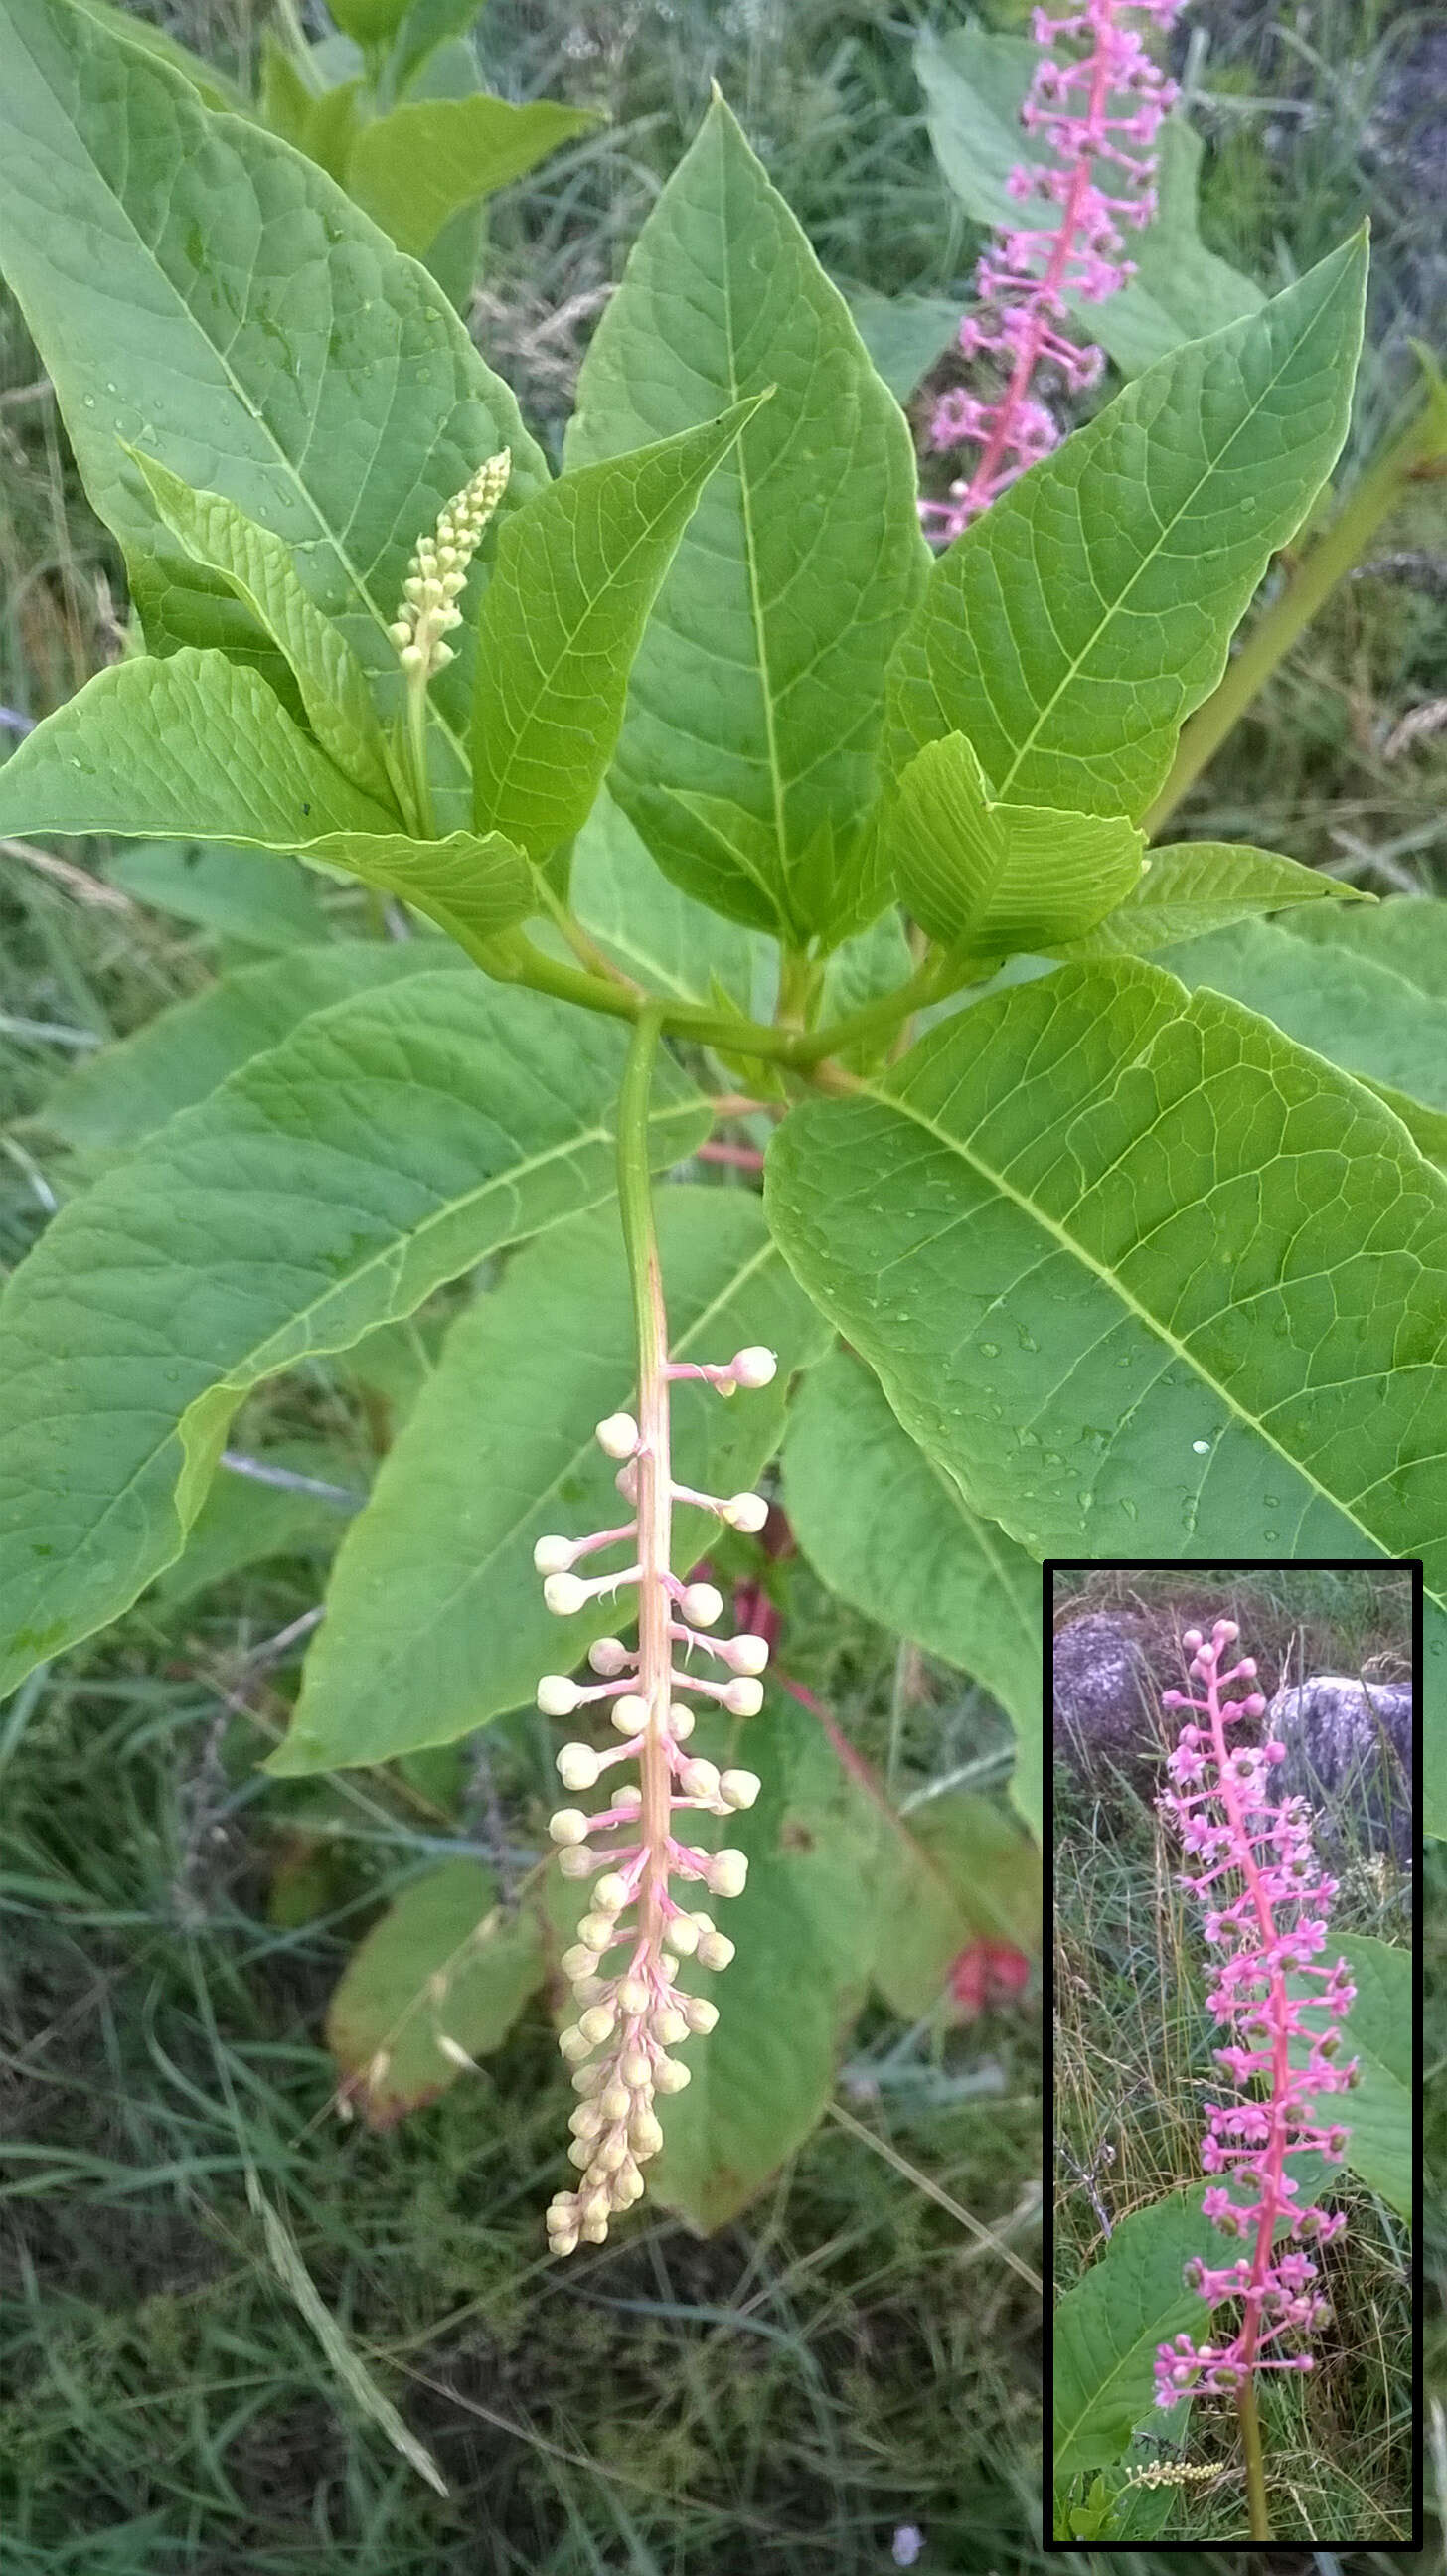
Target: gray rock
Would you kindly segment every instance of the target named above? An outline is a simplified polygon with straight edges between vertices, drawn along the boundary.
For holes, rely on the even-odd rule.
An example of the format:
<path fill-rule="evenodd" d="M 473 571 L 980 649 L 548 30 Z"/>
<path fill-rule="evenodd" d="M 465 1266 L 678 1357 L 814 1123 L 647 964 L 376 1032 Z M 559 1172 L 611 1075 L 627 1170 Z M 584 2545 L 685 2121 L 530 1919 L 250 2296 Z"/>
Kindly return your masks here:
<path fill-rule="evenodd" d="M 1357 1677 L 1322 1675 L 1279 1691 L 1270 1704 L 1267 1724 L 1288 1750 L 1278 1775 L 1281 1791 L 1306 1797 L 1320 1817 L 1317 1839 L 1340 1860 L 1355 1850 L 1390 1851 L 1400 1866 L 1410 1866 L 1413 1853 L 1412 1785 L 1413 1691 L 1409 1683 L 1363 1682 Z"/>
<path fill-rule="evenodd" d="M 1149 1793 L 1167 1741 L 1156 1679 L 1146 1653 L 1144 1623 L 1128 1612 L 1091 1613 L 1067 1623 L 1055 1633 L 1053 1651 L 1053 1730 L 1056 1755 L 1083 1786 L 1100 1789 L 1123 1780 Z"/>

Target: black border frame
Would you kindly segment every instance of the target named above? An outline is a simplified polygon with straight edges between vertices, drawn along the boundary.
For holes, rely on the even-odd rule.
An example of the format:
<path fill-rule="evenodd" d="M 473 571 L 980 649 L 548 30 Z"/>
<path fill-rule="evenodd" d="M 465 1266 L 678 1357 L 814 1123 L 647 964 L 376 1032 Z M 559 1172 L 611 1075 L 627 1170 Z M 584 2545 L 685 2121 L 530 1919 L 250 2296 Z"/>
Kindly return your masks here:
<path fill-rule="evenodd" d="M 1053 1940 L 1049 1941 L 1044 1974 L 1044 2135 L 1048 2187 L 1041 2197 L 1046 2308 L 1043 2370 L 1042 2547 L 1047 2554 L 1071 2556 L 1101 2552 L 1109 2556 L 1294 2555 L 1318 2548 L 1337 2554 L 1371 2551 L 1403 2555 L 1424 2550 L 1423 2241 L 1424 2187 L 1423 2153 L 1424 1953 L 1422 1920 L 1424 1567 L 1421 1559 L 1190 1559 L 1141 1557 L 1115 1560 L 1048 1558 L 1042 1566 L 1042 1721 L 1043 1744 L 1042 1847 L 1053 1880 L 1054 1810 L 1053 1769 L 1053 1641 L 1055 1577 L 1064 1573 L 1167 1571 L 1199 1580 L 1210 1572 L 1238 1575 L 1300 1571 L 1355 1572 L 1366 1570 L 1408 1572 L 1412 1578 L 1414 1717 L 1412 1773 L 1415 1877 L 1412 1920 L 1413 2152 L 1414 2157 L 1411 2276 L 1412 2360 L 1412 2530 L 1407 2542 L 1394 2535 L 1314 2542 L 1204 2542 L 1196 2540 L 1085 2543 L 1054 2538 L 1054 2458 L 1053 2441 L 1055 2221 L 1055 1966 Z"/>

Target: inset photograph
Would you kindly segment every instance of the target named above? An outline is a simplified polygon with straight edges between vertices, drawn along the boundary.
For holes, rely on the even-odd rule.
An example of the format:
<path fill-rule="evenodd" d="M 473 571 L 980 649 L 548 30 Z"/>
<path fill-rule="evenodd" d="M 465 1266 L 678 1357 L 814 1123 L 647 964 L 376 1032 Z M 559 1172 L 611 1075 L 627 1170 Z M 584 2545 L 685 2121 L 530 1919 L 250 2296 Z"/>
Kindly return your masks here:
<path fill-rule="evenodd" d="M 1419 1570 L 1411 1565 L 1055 1564 L 1045 1570 L 1053 1665 L 1053 1773 L 1045 1809 L 1054 1912 L 1050 2084 L 1054 2137 L 1051 2374 L 1053 2548 L 1301 2544 L 1318 2549 L 1420 2546 L 1420 2440 L 1413 2227 L 1418 2207 L 1420 1995 L 1413 1906 L 1417 1795 L 1414 1712 L 1419 1653 Z"/>

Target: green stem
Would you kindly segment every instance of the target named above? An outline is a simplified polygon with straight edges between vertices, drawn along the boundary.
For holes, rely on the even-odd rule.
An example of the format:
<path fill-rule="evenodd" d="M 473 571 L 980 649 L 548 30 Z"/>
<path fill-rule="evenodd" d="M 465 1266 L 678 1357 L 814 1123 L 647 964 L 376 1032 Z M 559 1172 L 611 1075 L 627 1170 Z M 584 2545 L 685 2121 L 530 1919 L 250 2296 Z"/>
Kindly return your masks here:
<path fill-rule="evenodd" d="M 662 1006 L 650 1001 L 640 1009 L 629 1048 L 619 1099 L 617 1153 L 619 1197 L 637 1340 L 640 1442 L 635 1461 L 638 1564 L 639 1657 L 636 1687 L 649 1709 L 640 1757 L 641 1808 L 639 1830 L 646 1857 L 639 1892 L 639 1930 L 652 1958 L 661 1952 L 667 1879 L 670 1806 L 669 1762 L 671 1649 L 666 1581 L 671 1553 L 671 1474 L 666 1321 L 653 1211 L 649 1147 L 650 1091 L 662 1028 Z"/>
<path fill-rule="evenodd" d="M 1263 2455 L 1254 2376 L 1247 2372 L 1238 2387 L 1236 2400 L 1245 2461 L 1251 2540 L 1270 2543 L 1272 2537 L 1266 2494 Z"/>
<path fill-rule="evenodd" d="M 1447 409 L 1435 388 L 1426 406 L 1362 477 L 1333 524 L 1306 553 L 1273 606 L 1260 619 L 1244 648 L 1233 658 L 1219 686 L 1183 728 L 1172 769 L 1161 792 L 1142 820 L 1147 836 L 1156 836 L 1339 581 L 1356 565 L 1413 476 L 1447 454 Z"/>
<path fill-rule="evenodd" d="M 424 674 L 410 674 L 407 693 L 406 720 L 413 794 L 420 837 L 436 838 L 436 831 L 427 744 L 427 680 Z"/>

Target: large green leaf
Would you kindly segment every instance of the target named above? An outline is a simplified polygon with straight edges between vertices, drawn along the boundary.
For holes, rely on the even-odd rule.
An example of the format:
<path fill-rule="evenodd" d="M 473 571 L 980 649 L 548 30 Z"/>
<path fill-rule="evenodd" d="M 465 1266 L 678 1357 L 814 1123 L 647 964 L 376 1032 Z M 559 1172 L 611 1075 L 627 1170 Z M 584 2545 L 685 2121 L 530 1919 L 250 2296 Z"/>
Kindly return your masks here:
<path fill-rule="evenodd" d="M 105 862 L 105 879 L 138 901 L 255 950 L 282 952 L 326 940 L 327 920 L 319 900 L 317 875 L 297 862 L 245 848 L 189 840 L 126 843 Z"/>
<path fill-rule="evenodd" d="M 1424 993 L 1393 967 L 1377 961 L 1367 948 L 1299 939 L 1283 926 L 1256 920 L 1172 950 L 1160 961 L 1187 984 L 1228 994 L 1276 1022 L 1301 1043 L 1378 1088 L 1412 1128 L 1414 1103 L 1436 1114 L 1417 1141 L 1440 1143 L 1447 1102 L 1447 998 Z"/>
<path fill-rule="evenodd" d="M 107 34 L 142 47 L 183 76 L 206 106 L 217 110 L 243 112 L 246 106 L 241 91 L 227 75 L 189 50 L 162 28 L 109 0 L 74 0 Z"/>
<path fill-rule="evenodd" d="M 717 2001 L 720 2022 L 704 2043 L 684 2049 L 693 2081 L 664 2107 L 665 2146 L 648 2179 L 654 2196 L 704 2230 L 722 2226 L 748 2203 L 813 2129 L 829 2099 L 842 2042 L 865 1997 L 878 1931 L 876 1904 L 879 1832 L 816 1720 L 789 1697 L 771 1690 L 760 1717 L 730 1726 L 700 1721 L 695 1742 L 715 1762 L 747 1763 L 763 1782 L 756 1806 L 721 1825 L 700 1817 L 698 1841 L 710 1849 L 725 1841 L 749 1856 L 749 1879 L 743 1896 L 717 1911 L 737 1954 L 722 1977 L 686 1966 L 682 1981 Z"/>
<path fill-rule="evenodd" d="M 959 1482 L 968 1502 L 1037 1556 L 1337 1558 L 1423 1556 L 1429 1592 L 1447 1593 L 1440 1459 L 1447 1448 L 1447 1185 L 1371 1095 L 1239 1005 L 1131 960 L 1064 968 L 980 1003 L 930 1033 L 887 1081 L 847 1100 L 796 1107 L 771 1145 L 767 1183 L 769 1219 L 798 1277 L 875 1371 L 903 1427 Z"/>
<path fill-rule="evenodd" d="M 361 2101 L 370 2125 L 383 2128 L 446 2091 L 462 2070 L 438 2042 L 443 2037 L 475 2059 L 498 2049 L 546 1972 L 543 1931 L 534 1906 L 502 1904 L 494 1873 L 476 1861 L 461 1858 L 445 1862 L 402 1890 L 353 1954 L 327 2008 L 327 2040 L 351 2092 Z"/>
<path fill-rule="evenodd" d="M 37 1116 L 47 1131 L 80 1148 L 104 1150 L 135 1145 L 179 1110 L 203 1099 L 240 1066 L 273 1046 L 308 1015 L 361 990 L 439 968 L 470 974 L 473 970 L 453 947 L 439 941 L 343 940 L 235 971 L 201 994 L 162 1011 L 131 1036 L 106 1047 L 70 1070 L 47 1096 Z"/>
<path fill-rule="evenodd" d="M 933 567 L 923 604 L 892 662 L 886 752 L 896 771 L 926 742 L 958 730 L 970 740 L 995 796 L 1006 802 L 1128 816 L 1142 814 L 1167 773 L 1180 723 L 1221 678 L 1232 634 L 1272 554 L 1298 527 L 1343 444 L 1361 328 L 1366 246 L 1355 238 L 1253 316 L 1160 361 L 995 502 Z"/>
<path fill-rule="evenodd" d="M 993 800 L 970 743 L 956 732 L 926 744 L 902 772 L 884 831 L 899 891 L 922 926 L 947 946 L 986 960 L 1049 947 L 1087 932 L 1127 896 L 1141 875 L 1144 839 L 1138 828 L 1115 816 L 1055 812 Z"/>
<path fill-rule="evenodd" d="M 776 946 L 764 936 L 726 919 L 689 896 L 662 874 L 622 809 L 604 789 L 576 840 L 569 882 L 569 899 L 579 920 L 619 964 L 649 988 L 673 999 L 710 1003 L 719 992 L 749 1016 L 768 1020 L 774 1012 L 778 978 Z"/>
<path fill-rule="evenodd" d="M 312 1017 L 65 1209 L 11 1278 L 0 1306 L 0 1600 L 4 1600 L 0 1688 L 118 1615 L 182 1549 L 238 1403 L 251 1386 L 313 1353 L 344 1350 L 376 1323 L 411 1313 L 433 1289 L 500 1246 L 604 1199 L 613 1185 L 613 1115 L 625 1044 L 618 1029 L 539 996 L 446 971 L 359 995 Z M 651 1133 L 659 1162 L 671 1163 L 706 1133 L 707 1111 L 675 1072 L 661 1067 Z"/>
<path fill-rule="evenodd" d="M 1074 942 L 1050 942 L 1049 953 L 1065 958 L 1105 955 L 1145 955 L 1264 913 L 1290 908 L 1296 922 L 1319 918 L 1335 923 L 1341 904 L 1356 903 L 1352 921 L 1371 917 L 1371 902 L 1356 890 L 1286 857 L 1238 844 L 1195 842 L 1157 847 L 1150 852 L 1147 870 L 1116 909 L 1087 934 Z M 1300 909 L 1320 902 L 1333 904 L 1325 916 L 1315 916 Z"/>
<path fill-rule="evenodd" d="M 651 610 L 703 488 L 759 407 L 757 396 L 701 428 L 567 474 L 515 512 L 502 533 L 481 619 L 473 731 L 474 819 L 480 829 L 506 833 L 538 861 L 580 829 L 594 802 L 619 739 L 630 670 Z"/>
<path fill-rule="evenodd" d="M 1156 215 L 1142 231 L 1130 230 L 1128 246 L 1135 273 L 1122 289 L 1099 303 L 1069 298 L 1082 341 L 1100 343 L 1125 374 L 1137 373 L 1180 345 L 1259 309 L 1264 297 L 1256 285 L 1204 247 L 1197 229 L 1196 206 L 1202 145 L 1183 117 L 1169 117 L 1157 137 Z M 1009 193 L 1005 182 L 1013 166 L 1056 161 L 1045 136 L 1026 133 L 1019 112 L 1041 54 L 1031 39 L 989 32 L 976 21 L 940 34 L 927 30 L 917 42 L 915 65 L 925 97 L 931 142 L 949 185 L 978 224 L 1015 231 L 1023 223 L 1055 230 L 1060 216 L 1042 197 L 1022 201 Z"/>
<path fill-rule="evenodd" d="M 1293 914 L 1289 926 L 1303 938 L 1326 936 L 1330 944 L 1344 944 L 1364 957 L 1404 977 L 1421 992 L 1447 1003 L 1447 900 L 1425 897 L 1393 897 L 1373 905 L 1361 905 L 1347 913 L 1320 916 Z"/>
<path fill-rule="evenodd" d="M 1211 2312 L 1198 2294 L 1185 2288 L 1182 2274 L 1188 2260 L 1221 2260 L 1224 2238 L 1200 2212 L 1205 2183 L 1194 2183 L 1132 2213 L 1117 2224 L 1103 2255 L 1057 2304 L 1053 2323 L 1054 2467 L 1059 2482 L 1108 2465 L 1123 2455 L 1136 2426 L 1149 2420 L 1154 2410 L 1155 2347 L 1183 2332 L 1204 2336 Z M 1331 2170 L 1321 2158 L 1303 2156 L 1292 2161 L 1303 2203 L 1329 2183 Z"/>
<path fill-rule="evenodd" d="M 389 1758 L 401 1751 L 453 1740 L 498 1713 L 530 1700 L 541 1671 L 570 1667 L 590 1640 L 628 1616 L 627 1604 L 606 1601 L 563 1623 L 546 1611 L 531 1552 L 541 1534 L 607 1528 L 626 1518 L 593 1426 L 631 1401 L 638 1366 L 630 1292 L 616 1210 L 605 1207 L 516 1258 L 502 1284 L 457 1321 L 434 1375 L 380 1469 L 368 1509 L 351 1528 L 335 1566 L 326 1621 L 309 1654 L 291 1731 L 270 1767 L 288 1774 Z M 701 1490 L 727 1494 L 745 1487 L 779 1445 L 788 1374 L 818 1354 L 825 1329 L 770 1242 L 759 1200 L 749 1192 L 678 1187 L 658 1193 L 658 1223 L 673 1350 L 681 1357 L 712 1358 L 756 1342 L 779 1350 L 781 1369 L 772 1389 L 725 1406 L 704 1387 L 682 1385 L 674 1397 L 679 1478 Z M 675 1558 L 682 1565 L 703 1553 L 719 1524 L 692 1509 L 679 1514 Z"/>
<path fill-rule="evenodd" d="M 1035 1831 L 1039 1833 L 1042 1724 L 1042 1618 L 1040 1573 L 1037 1564 L 1000 1529 L 971 1510 L 955 1480 L 907 1436 L 869 1370 L 851 1353 L 837 1351 L 807 1376 L 790 1414 L 784 1457 L 784 1493 L 790 1521 L 805 1554 L 830 1588 L 868 1615 L 983 1681 L 1008 1712 L 1018 1732 L 1015 1793 Z"/>
<path fill-rule="evenodd" d="M 163 520 L 197 562 L 219 573 L 277 645 L 293 673 L 312 734 L 337 767 L 365 793 L 391 808 L 395 797 L 382 750 L 382 737 L 365 670 L 335 625 L 317 607 L 299 580 L 288 545 L 217 493 L 196 491 L 155 460 L 132 451 Z"/>
<path fill-rule="evenodd" d="M 197 837 L 309 854 L 413 903 L 465 943 L 483 941 L 525 917 L 535 899 L 532 875 L 514 845 L 497 835 L 458 831 L 436 841 L 419 841 L 394 828 L 391 815 L 352 786 L 290 719 L 259 673 L 219 652 L 183 648 L 161 660 L 134 658 L 102 671 L 20 744 L 0 770 L 0 831 Z"/>
<path fill-rule="evenodd" d="M 544 99 L 516 105 L 482 92 L 466 98 L 418 100 L 400 105 L 363 128 L 351 152 L 346 173 L 349 191 L 401 249 L 420 256 L 455 214 L 515 180 L 564 143 L 592 130 L 601 120 L 596 112 Z"/>
<path fill-rule="evenodd" d="M 519 503 L 547 474 L 508 389 L 487 369 L 442 293 L 311 161 L 243 119 L 208 115 L 180 75 L 61 0 L 2 0 L 0 20 L 7 75 L 0 104 L 0 259 L 57 392 L 90 500 L 121 541 L 151 649 L 221 644 L 274 668 L 280 657 L 245 608 L 171 536 L 121 442 L 130 442 L 194 486 L 215 490 L 295 549 L 298 574 L 319 608 L 338 622 L 361 662 L 400 695 L 395 649 L 387 637 L 414 542 L 487 455 L 510 446 L 514 475 L 505 507 Z M 458 631 L 459 657 L 434 686 L 439 758 L 456 784 L 443 822 L 465 821 L 465 740 L 472 667 L 469 625 Z"/>
<path fill-rule="evenodd" d="M 860 886 L 854 835 L 871 794 L 885 661 L 921 591 L 929 556 L 916 521 L 914 457 L 905 419 L 874 372 L 845 306 L 720 100 L 647 220 L 584 360 L 568 462 L 582 465 L 702 423 L 750 394 L 776 389 L 709 484 L 683 539 L 635 663 L 612 786 L 662 866 L 683 887 L 731 917 L 799 941 L 816 931 L 830 943 L 880 907 Z"/>
<path fill-rule="evenodd" d="M 1320 2096 L 1316 2107 L 1322 2120 L 1340 2120 L 1349 2130 L 1345 2159 L 1351 2169 L 1410 2223 L 1414 2204 L 1414 2045 L 1413 1964 L 1410 1951 L 1361 1934 L 1340 1934 L 1329 1927 L 1326 1957 L 1346 1956 L 1357 1992 L 1343 2028 L 1342 2062 L 1357 2059 L 1358 2083 L 1349 2094 Z M 1292 2043 L 1292 2063 L 1303 2064 L 1308 2053 L 1306 2042 Z"/>

